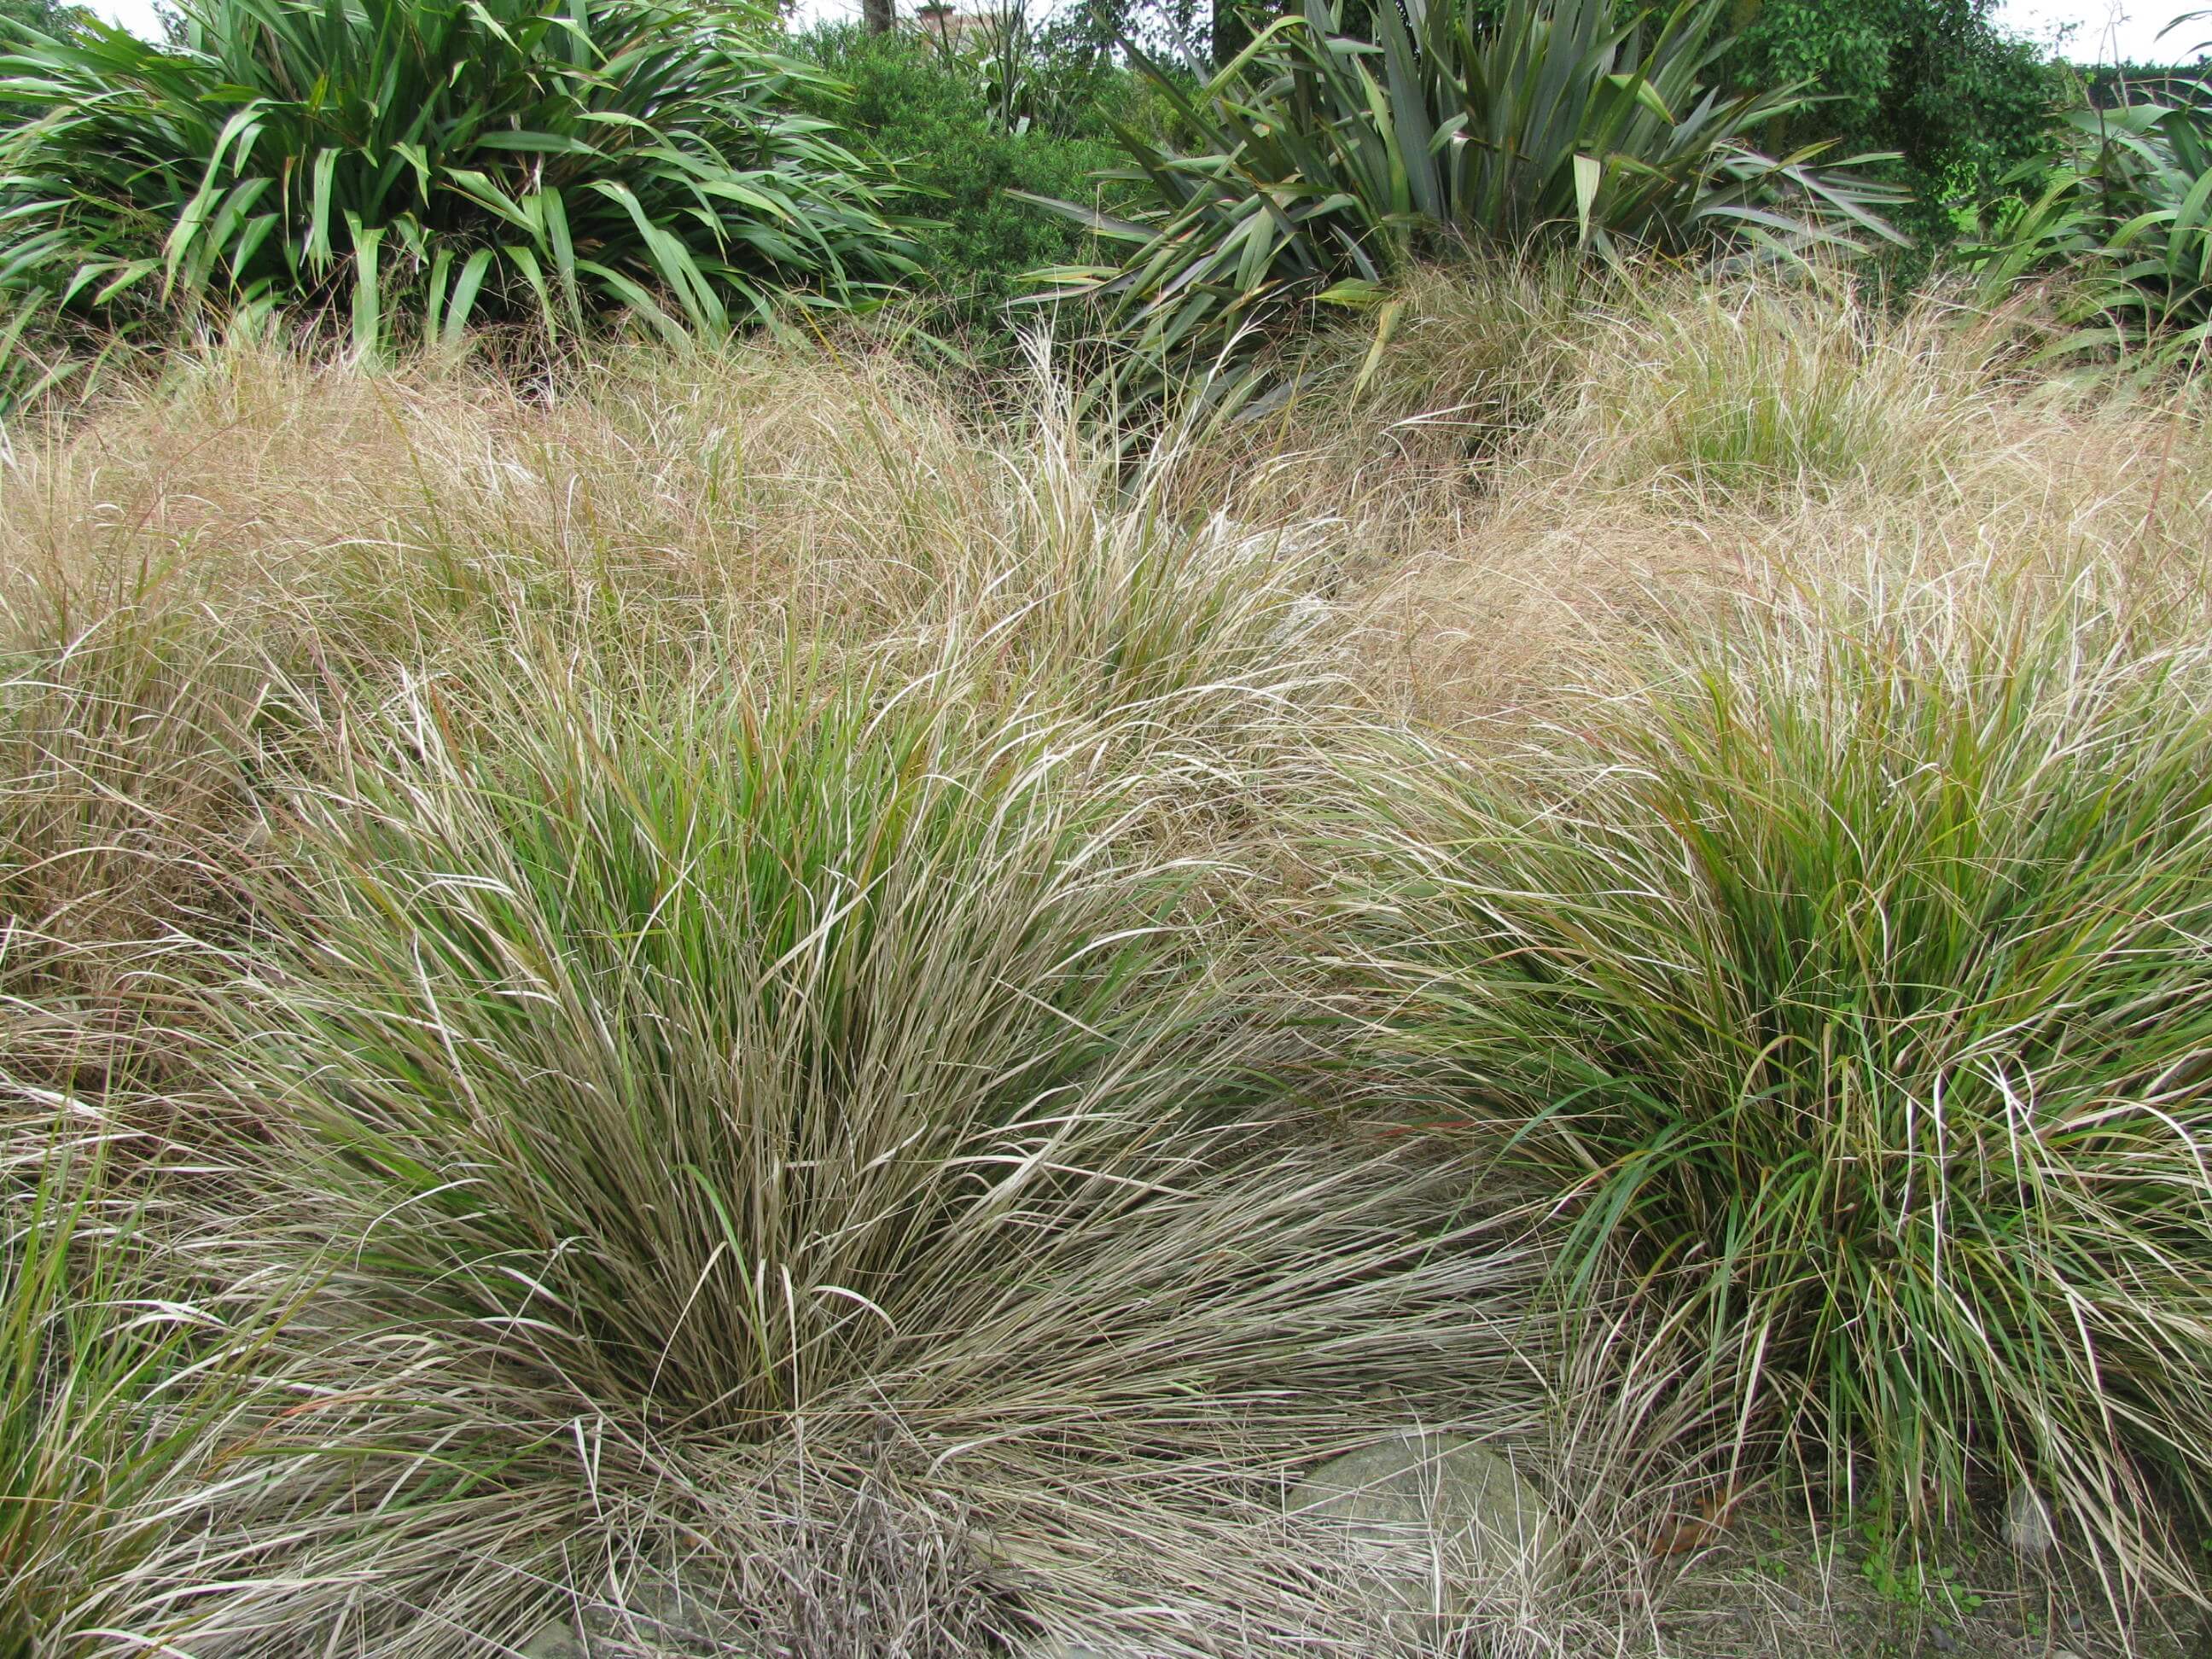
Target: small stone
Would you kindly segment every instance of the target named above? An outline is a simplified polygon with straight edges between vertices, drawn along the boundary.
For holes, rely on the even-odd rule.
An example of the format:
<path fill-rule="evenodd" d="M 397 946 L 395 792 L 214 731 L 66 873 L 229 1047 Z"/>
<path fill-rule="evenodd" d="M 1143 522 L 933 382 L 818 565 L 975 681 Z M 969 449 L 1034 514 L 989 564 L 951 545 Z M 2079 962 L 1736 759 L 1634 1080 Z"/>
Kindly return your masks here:
<path fill-rule="evenodd" d="M 624 1581 L 537 1628 L 519 1650 L 523 1659 L 744 1659 L 731 1622 L 686 1595 L 675 1577 L 665 1567 L 652 1565 L 624 1575 Z"/>
<path fill-rule="evenodd" d="M 588 1650 L 566 1621 L 551 1619 L 543 1625 L 525 1641 L 520 1650 L 523 1659 L 589 1659 Z"/>
<path fill-rule="evenodd" d="M 2056 1540 L 2049 1506 L 2032 1483 L 2023 1480 L 2014 1486 L 2007 1504 L 2003 1534 L 2015 1553 L 2030 1559 L 2041 1558 L 2055 1546 Z"/>
<path fill-rule="evenodd" d="M 1394 1601 L 1409 1612 L 1447 1615 L 1465 1613 L 1483 1592 L 1501 1582 L 1540 1584 L 1556 1577 L 1563 1564 L 1564 1539 L 1544 1500 L 1503 1455 L 1467 1436 L 1413 1432 L 1382 1439 L 1330 1461 L 1309 1474 L 1290 1494 L 1288 1507 L 1291 1515 L 1331 1522 L 1347 1538 L 1385 1563 L 1378 1575 Z M 1411 1545 L 1430 1567 L 1417 1576 L 1390 1559 Z"/>
<path fill-rule="evenodd" d="M 1937 1652 L 1946 1654 L 1955 1652 L 1958 1645 L 1954 1635 L 1946 1626 L 1939 1622 L 1930 1625 L 1929 1631 L 1929 1642 Z"/>

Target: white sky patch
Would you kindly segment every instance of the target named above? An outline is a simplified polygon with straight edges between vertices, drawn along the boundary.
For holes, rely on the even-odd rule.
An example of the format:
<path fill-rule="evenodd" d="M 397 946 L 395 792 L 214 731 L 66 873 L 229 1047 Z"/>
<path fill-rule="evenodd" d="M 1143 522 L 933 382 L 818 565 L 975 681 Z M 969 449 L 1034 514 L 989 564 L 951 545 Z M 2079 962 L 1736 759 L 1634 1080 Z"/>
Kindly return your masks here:
<path fill-rule="evenodd" d="M 146 39 L 158 39 L 161 32 L 155 19 L 152 0 L 92 0 L 88 9 L 110 23 L 124 27 Z"/>
<path fill-rule="evenodd" d="M 2186 0 L 2000 0 L 1994 14 L 2002 26 L 2049 46 L 2062 29 L 2069 32 L 2063 44 L 2066 57 L 2075 62 L 2122 61 L 2153 63 L 2188 59 L 2199 42 L 2212 39 L 2212 18 L 2202 25 L 2187 24 L 2160 40 L 2160 33 L 2180 14 L 2197 8 Z"/>

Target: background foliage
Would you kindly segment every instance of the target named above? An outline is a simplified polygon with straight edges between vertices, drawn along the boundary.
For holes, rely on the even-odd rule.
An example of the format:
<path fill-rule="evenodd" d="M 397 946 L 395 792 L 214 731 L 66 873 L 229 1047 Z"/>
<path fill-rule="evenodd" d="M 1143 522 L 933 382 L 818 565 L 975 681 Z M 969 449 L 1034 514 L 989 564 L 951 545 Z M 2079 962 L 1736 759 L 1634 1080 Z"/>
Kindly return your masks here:
<path fill-rule="evenodd" d="M 1899 224 L 1927 246 L 1917 268 L 1954 236 L 2008 172 L 2037 151 L 2051 103 L 2063 90 L 2063 76 L 2033 42 L 2007 33 L 1993 19 L 1993 0 L 1729 0 L 1723 22 L 1735 41 L 1717 67 L 1717 79 L 1739 90 L 1774 88 L 1801 82 L 1820 98 L 1760 136 L 1770 151 L 1832 138 L 1841 153 L 1897 151 L 1900 158 L 1885 174 L 1916 193 L 1897 215 Z M 1252 40 L 1252 29 L 1295 7 L 1224 3 L 1217 12 L 1213 61 L 1225 63 Z M 1347 0 L 1343 13 L 1347 31 L 1373 40 L 1380 25 L 1376 0 Z M 1472 0 L 1468 10 L 1479 23 L 1495 22 L 1506 0 Z M 1655 9 L 1645 0 L 1616 0 L 1614 14 L 1621 21 Z"/>
<path fill-rule="evenodd" d="M 65 33 L 88 15 L 83 8 L 60 3 L 56 0 L 0 0 L 0 21 L 22 25 L 52 35 Z"/>
<path fill-rule="evenodd" d="M 527 320 L 556 331 L 611 310 L 638 313 L 666 333 L 721 331 L 788 301 L 849 305 L 902 267 L 866 170 L 795 99 L 817 76 L 761 45 L 757 17 L 719 9 L 617 0 L 556 6 L 537 0 L 379 0 L 326 7 L 305 0 L 210 0 L 188 12 L 182 42 L 163 48 L 94 23 L 65 40 L 27 39 L 0 61 L 0 105 L 31 118 L 0 149 L 0 286 L 107 327 L 269 306 L 349 313 L 357 347 L 402 332 L 453 342 L 471 324 Z"/>
<path fill-rule="evenodd" d="M 1149 199 L 1133 222 L 1092 221 L 1126 252 L 1118 270 L 1065 273 L 1109 299 L 1115 322 L 1145 354 L 1214 353 L 1303 301 L 1366 304 L 1420 256 L 1511 253 L 1539 242 L 1616 259 L 1637 250 L 1699 255 L 1719 246 L 1785 258 L 1891 234 L 1876 213 L 1895 193 L 1856 179 L 1857 161 L 1820 141 L 1772 156 L 1753 147 L 1763 131 L 1786 131 L 1808 100 L 1792 88 L 1729 94 L 1707 75 L 1723 44 L 1720 0 L 1686 0 L 1620 26 L 1611 0 L 1508 0 L 1492 15 L 1465 0 L 1439 0 L 1410 21 L 1391 8 L 1373 14 L 1376 43 L 1348 32 L 1342 0 L 1308 0 L 1302 12 L 1279 19 L 1194 96 L 1140 58 L 1198 137 L 1181 152 L 1133 139 L 1128 182 L 1147 187 Z"/>
<path fill-rule="evenodd" d="M 2025 278 L 2057 274 L 2063 280 L 2062 311 L 2075 323 L 2089 325 L 2075 342 L 2102 346 L 2116 337 L 2125 346 L 2144 348 L 2153 366 L 2172 364 L 2199 352 L 2212 331 L 2212 90 L 2203 83 L 2172 79 L 2160 83 L 2171 101 L 2140 99 L 2112 107 L 2068 111 L 2054 132 L 2057 154 L 2050 162 L 2021 168 L 2014 182 L 2032 196 L 2003 219 L 1995 241 L 1974 249 L 1985 298 L 1997 298 Z"/>
<path fill-rule="evenodd" d="M 842 123 L 856 144 L 895 167 L 901 181 L 921 192 L 908 205 L 928 222 L 919 232 L 918 279 L 935 321 L 988 351 L 1011 337 L 1007 302 L 1030 289 L 1024 273 L 1083 258 L 1088 239 L 1081 227 L 1013 195 L 1018 191 L 1119 208 L 1131 198 L 1128 186 L 1097 179 L 1122 159 L 1113 125 L 1158 127 L 1159 112 L 1135 80 L 1079 37 L 1032 34 L 1015 19 L 1018 33 L 973 47 L 945 45 L 922 30 L 878 35 L 850 27 L 819 29 L 801 39 L 800 52 L 842 84 L 813 83 L 810 100 L 817 115 Z"/>
<path fill-rule="evenodd" d="M 2049 109 L 2062 90 L 2062 78 L 2033 42 L 2004 33 L 1992 20 L 1993 0 L 1738 0 L 1734 15 L 1740 33 L 1721 67 L 1740 86 L 1803 83 L 1823 100 L 1791 113 L 1778 143 L 1832 136 L 1847 149 L 1899 153 L 1890 174 L 1912 191 L 1914 199 L 1899 210 L 1899 223 L 1935 251 L 1974 219 L 2008 173 L 2041 149 Z"/>

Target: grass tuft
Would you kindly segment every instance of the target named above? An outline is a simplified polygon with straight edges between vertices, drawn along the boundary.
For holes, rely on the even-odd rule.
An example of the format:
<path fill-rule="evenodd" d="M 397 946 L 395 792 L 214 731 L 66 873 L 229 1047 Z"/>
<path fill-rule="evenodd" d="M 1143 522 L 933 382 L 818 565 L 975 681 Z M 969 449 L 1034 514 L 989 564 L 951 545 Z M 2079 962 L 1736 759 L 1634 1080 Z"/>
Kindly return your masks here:
<path fill-rule="evenodd" d="M 744 1650 L 958 1656 L 1049 1638 L 1152 1655 L 1639 1652 L 1680 1607 L 1753 1613 L 1773 1651 L 1822 1646 L 1843 1582 L 1796 1577 L 1753 1607 L 1705 1549 L 1744 1557 L 1749 1516 L 1805 1515 L 1843 1570 L 1870 1527 L 1867 1595 L 1962 1587 L 1955 1531 L 2026 1476 L 2116 1596 L 2178 1580 L 2208 1434 L 2205 923 L 2205 428 L 2192 403 L 2038 380 L 2029 319 L 1866 307 L 1840 288 L 1526 265 L 1419 281 L 1310 348 L 1286 401 L 1115 428 L 1110 403 L 1036 374 L 981 402 L 856 327 L 791 343 L 355 365 L 252 335 L 115 365 L 0 458 L 0 997 L 10 1455 L 42 1497 L 0 1512 L 0 1570 L 41 1658 L 158 1641 L 206 1659 L 296 1650 L 442 1659 L 571 1617 L 602 1644 L 670 1616 Z M 1491 1440 L 1551 1504 L 1577 1565 L 1565 1583 L 1480 1582 L 1455 1632 L 1393 1620 L 1361 1562 L 1283 1514 L 1284 1492 L 1325 1457 L 1415 1424 Z"/>
<path fill-rule="evenodd" d="M 1573 1306 L 1618 1246 L 1663 1289 L 1703 1358 L 1681 1386 L 1730 1390 L 1735 1445 L 1784 1439 L 1844 1498 L 1917 1525 L 1955 1522 L 1985 1480 L 2034 1480 L 2079 1522 L 2106 1568 L 2189 1578 L 2163 1515 L 2162 1474 L 2197 1522 L 2212 1438 L 2212 1013 L 2203 945 L 2212 916 L 2212 736 L 2203 649 L 2148 647 L 2107 618 L 2063 612 L 1993 631 L 1916 632 L 1875 616 L 1809 616 L 1706 647 L 1657 684 L 1578 707 L 1545 757 L 1504 769 L 1435 752 L 1413 783 L 1376 783 L 1369 970 L 1407 1000 L 1401 1040 L 1438 1067 L 1466 1114 L 1508 1128 L 1515 1151 L 1558 1183 L 1569 1226 L 1559 1283 Z"/>
<path fill-rule="evenodd" d="M 270 1114 L 321 1135 L 333 1188 L 359 1206 L 363 1249 L 396 1297 L 409 1286 L 554 1392 L 626 1407 L 661 1425 L 769 1435 L 833 1385 L 887 1366 L 1037 1230 L 1128 1207 L 1194 1164 L 1218 1122 L 1248 1097 L 1255 1040 L 1230 1019 L 1182 915 L 1206 867 L 1146 851 L 1147 784 L 1101 775 L 1101 737 L 1074 726 L 976 724 L 927 686 L 698 680 L 638 708 L 525 660 L 504 695 L 464 727 L 427 685 L 389 720 L 346 794 L 319 800 L 307 894 L 270 913 L 277 972 L 258 970 L 242 1055 Z"/>

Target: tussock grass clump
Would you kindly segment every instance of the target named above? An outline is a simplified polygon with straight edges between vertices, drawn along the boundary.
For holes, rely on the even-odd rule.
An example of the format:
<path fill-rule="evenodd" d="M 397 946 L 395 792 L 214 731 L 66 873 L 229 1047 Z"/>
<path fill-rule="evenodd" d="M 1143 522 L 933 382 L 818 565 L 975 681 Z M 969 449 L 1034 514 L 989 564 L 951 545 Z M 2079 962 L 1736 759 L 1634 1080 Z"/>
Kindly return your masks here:
<path fill-rule="evenodd" d="M 1723 286 L 1664 282 L 1587 319 L 1595 331 L 1571 422 L 1581 441 L 1602 452 L 1584 473 L 1616 489 L 1647 489 L 1656 483 L 1722 501 L 1769 502 L 1870 490 L 1907 495 L 1938 483 L 1946 469 L 1988 441 L 1993 357 L 2000 352 L 2002 328 L 1974 325 L 1925 299 L 1892 318 L 1839 278 L 1796 292 L 1769 279 Z"/>
<path fill-rule="evenodd" d="M 921 685 L 893 697 L 865 685 L 698 681 L 640 708 L 520 664 L 514 695 L 458 732 L 428 689 L 361 763 L 349 793 L 319 804 L 309 894 L 270 915 L 283 971 L 251 996 L 241 1060 L 272 1109 L 328 1139 L 327 1176 L 357 1197 L 380 1274 L 483 1327 L 507 1363 L 595 1401 L 623 1401 L 664 1422 L 761 1435 L 840 1382 L 890 1364 L 887 1347 L 996 1278 L 1018 1240 L 1037 1227 L 1125 1206 L 1188 1166 L 1249 1094 L 1255 1039 L 1229 1018 L 1180 909 L 1204 867 L 1146 852 L 1146 780 L 1091 775 L 1102 739 L 1075 726 L 972 724 Z"/>
<path fill-rule="evenodd" d="M 1540 1261 L 1510 1201 L 1467 1202 L 1468 1164 L 1395 1142 L 1338 1143 L 1286 1097 L 1287 1041 L 1216 905 L 1248 880 L 1193 831 L 1197 798 L 1228 780 L 1219 747 L 1182 744 L 1172 707 L 1096 721 L 964 708 L 961 682 L 845 679 L 826 667 L 712 665 L 644 704 L 566 661 L 518 657 L 457 716 L 429 684 L 357 734 L 345 787 L 303 792 L 302 877 L 266 894 L 263 934 L 209 1011 L 232 1046 L 221 1085 L 272 1129 L 271 1176 L 338 1255 L 312 1322 L 326 1354 L 424 1352 L 420 1393 L 447 1404 L 386 1432 L 480 1476 L 563 1538 L 595 1515 L 573 1565 L 462 1510 L 443 1617 L 501 1631 L 561 1583 L 620 1604 L 595 1565 L 686 1559 L 696 1593 L 769 1638 L 826 1653 L 907 1607 L 915 1651 L 953 1654 L 1030 1620 L 1079 1628 L 1146 1589 L 1129 1632 L 1226 1654 L 1255 1626 L 1360 1642 L 1375 1613 L 1349 1580 L 1323 1600 L 1278 1519 L 1285 1471 L 1415 1416 L 1493 1433 L 1539 1434 L 1543 1393 L 1512 1332 Z M 916 1613 L 907 1591 L 875 1595 L 881 1529 L 951 1601 Z M 393 1517 L 394 1552 L 414 1573 L 434 1493 Z"/>
<path fill-rule="evenodd" d="M 1226 501 L 1236 517 L 1273 524 L 1333 524 L 1352 555 L 1341 574 L 1352 587 L 1391 574 L 1400 562 L 1455 538 L 1480 514 L 1498 465 L 1517 453 L 1575 365 L 1577 318 L 1607 287 L 1603 273 L 1533 250 L 1520 256 L 1450 270 L 1423 265 L 1409 271 L 1388 300 L 1282 345 L 1265 359 L 1266 379 L 1280 394 L 1268 410 L 1211 420 L 1205 393 L 1193 399 L 1201 413 L 1194 439 L 1155 458 L 1160 499 L 1179 511 L 1209 511 Z"/>
<path fill-rule="evenodd" d="M 1566 691 L 1608 681 L 1621 661 L 1741 625 L 1733 607 L 1866 590 L 1947 594 L 1966 610 L 2061 606 L 2087 592 L 2179 634 L 2202 610 L 2209 497 L 2203 485 L 2206 427 L 2191 397 L 2101 398 L 2034 372 L 2038 313 L 2024 307 L 1982 315 L 1924 295 L 1900 313 L 1870 309 L 1847 289 L 1742 282 L 1714 288 L 1643 271 L 1613 289 L 1594 291 L 1562 321 L 1541 418 L 1482 465 L 1446 474 L 1408 441 L 1401 454 L 1346 459 L 1379 429 L 1347 419 L 1304 470 L 1358 481 L 1342 538 L 1378 554 L 1362 609 L 1362 653 L 1373 683 L 1418 720 L 1459 726 L 1482 745 L 1547 738 L 1498 721 L 1542 723 Z M 1686 428 L 1728 428 L 1749 440 L 1752 404 L 1772 398 L 1765 435 L 1719 471 L 1698 460 Z M 1769 380 L 1759 362 L 1769 349 L 1798 353 L 1808 373 Z M 1767 337 L 1747 358 L 1744 331 Z"/>
<path fill-rule="evenodd" d="M 181 363 L 165 398 L 119 398 L 98 421 L 10 454 L 0 483 L 0 902 L 9 925 L 6 975 L 43 997 L 115 998 L 135 959 L 189 939 L 223 938 L 244 918 L 239 879 L 269 836 L 267 785 L 315 761 L 311 730 L 323 710 L 458 631 L 452 577 L 427 556 L 403 574 L 392 550 L 404 547 L 408 434 L 397 398 L 381 404 L 360 376 L 319 372 L 249 349 L 228 360 Z M 358 477 L 384 468 L 385 512 L 364 503 Z M 347 468 L 328 465 L 338 448 L 356 451 Z"/>
<path fill-rule="evenodd" d="M 2212 1434 L 2212 1178 L 2209 1178 L 2212 823 L 2212 662 L 2199 647 L 2149 647 L 2106 617 L 2060 611 L 1991 629 L 1887 626 L 1880 607 L 1845 618 L 1802 611 L 1701 649 L 1656 686 L 1576 704 L 1576 725 L 1508 768 L 1436 753 L 1414 782 L 1375 787 L 1370 968 L 1408 998 L 1401 1032 L 1473 1116 L 1510 1127 L 1515 1148 L 1559 1182 L 1571 1225 L 1561 1283 L 1577 1291 L 1617 1244 L 1666 1287 L 1706 1364 L 1684 1387 L 1732 1390 L 1736 1434 L 1785 1440 L 1854 1498 L 1911 1523 L 1951 1517 L 1984 1477 L 2035 1480 L 2118 1574 L 2187 1574 L 2161 1522 L 2160 1474 L 2192 1512 L 2203 1502 Z"/>
<path fill-rule="evenodd" d="M 9 1285 L 52 1357 L 116 1330 L 210 1362 L 72 1443 L 100 1551 L 3 1514 L 0 1539 L 87 1615 L 215 1655 L 520 1646 L 546 1618 L 690 1620 L 746 1650 L 963 1656 L 1047 1633 L 1152 1654 L 1632 1649 L 1677 1561 L 1651 1550 L 1729 1458 L 1793 1449 L 1824 1517 L 1869 1504 L 1930 1527 L 2022 1475 L 2130 1588 L 2176 1569 L 2172 1492 L 2203 1489 L 2212 1437 L 2205 980 L 2204 427 L 2186 405 L 2030 398 L 2004 320 L 1874 315 L 1842 291 L 1527 266 L 1422 283 L 1304 355 L 1298 396 L 1242 425 L 1170 411 L 1143 452 L 1048 375 L 982 409 L 870 341 L 581 354 L 503 380 L 485 361 L 358 367 L 240 337 L 107 383 L 76 425 L 18 433 L 0 472 L 0 987 L 9 1098 L 113 1128 L 129 1182 L 8 1188 Z M 1326 1456 L 1416 1424 L 1510 1447 L 1574 1547 L 1571 1583 L 1486 1583 L 1455 1636 L 1389 1619 L 1367 1569 L 1282 1510 L 1285 1490 Z M 191 1424 L 194 1449 L 135 1486 L 134 1435 Z M 221 1570 L 220 1596 L 176 1598 L 195 1562 Z"/>
<path fill-rule="evenodd" d="M 1463 269 L 1419 266 L 1398 284 L 1386 309 L 1315 340 L 1298 362 L 1300 385 L 1314 409 L 1344 421 L 1387 421 L 1389 440 L 1409 453 L 1420 453 L 1427 434 L 1475 456 L 1504 448 L 1540 420 L 1562 375 L 1574 367 L 1580 314 L 1618 291 L 1619 276 L 1534 247 Z"/>
<path fill-rule="evenodd" d="M 193 629 L 159 605 L 124 602 L 82 618 L 52 617 L 45 648 L 18 648 L 0 683 L 0 908 L 10 921 L 5 973 L 20 974 L 34 964 L 76 978 L 70 953 L 100 945 L 155 939 L 202 912 L 228 876 L 205 861 L 242 809 L 237 771 L 225 762 L 222 726 L 251 707 L 252 687 L 240 687 Z"/>
<path fill-rule="evenodd" d="M 223 1522 L 252 1508 L 276 1467 L 246 1455 L 249 1433 L 266 1413 L 255 1364 L 280 1322 L 283 1301 L 258 1267 L 239 1285 L 222 1287 L 191 1272 L 168 1244 L 166 1208 L 122 1170 L 148 1161 L 148 1138 L 82 1104 L 57 1107 L 9 1083 L 0 1098 L 0 1653 L 12 1659 L 170 1648 L 208 1630 L 258 1575 L 263 1537 Z"/>
<path fill-rule="evenodd" d="M 1334 526 L 1275 512 L 1241 520 L 1223 510 L 1218 493 L 1207 512 L 1184 509 L 1176 499 L 1200 447 L 1189 432 L 1170 429 L 1129 469 L 1049 387 L 1019 448 L 1002 456 L 1006 498 L 996 544 L 973 550 L 934 604 L 934 636 L 1004 702 L 1026 702 L 1088 715 L 1115 714 L 1181 743 L 1213 743 L 1242 769 L 1245 750 L 1279 737 L 1285 721 L 1310 715 L 1341 690 L 1343 626 L 1333 603 L 1346 579 Z"/>

